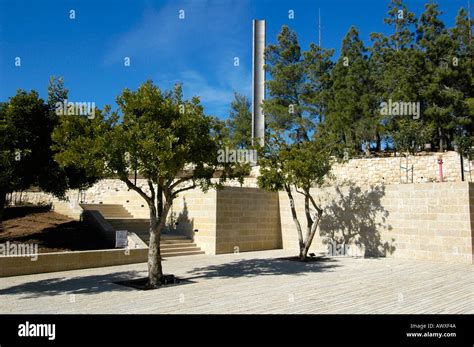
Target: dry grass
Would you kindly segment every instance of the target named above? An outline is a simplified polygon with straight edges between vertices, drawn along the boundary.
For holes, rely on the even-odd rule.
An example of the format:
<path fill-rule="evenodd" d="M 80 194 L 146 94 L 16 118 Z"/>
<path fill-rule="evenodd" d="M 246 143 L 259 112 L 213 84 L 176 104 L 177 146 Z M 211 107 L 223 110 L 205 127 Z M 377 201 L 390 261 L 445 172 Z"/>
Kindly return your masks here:
<path fill-rule="evenodd" d="M 5 218 L 0 224 L 0 243 L 4 243 L 8 241 L 11 243 L 37 243 L 39 248 L 39 253 L 103 249 L 109 248 L 104 240 L 87 223 L 80 221 L 76 221 L 66 216 L 50 211 L 44 207 L 29 207 L 15 207 L 7 208 L 5 212 Z"/>

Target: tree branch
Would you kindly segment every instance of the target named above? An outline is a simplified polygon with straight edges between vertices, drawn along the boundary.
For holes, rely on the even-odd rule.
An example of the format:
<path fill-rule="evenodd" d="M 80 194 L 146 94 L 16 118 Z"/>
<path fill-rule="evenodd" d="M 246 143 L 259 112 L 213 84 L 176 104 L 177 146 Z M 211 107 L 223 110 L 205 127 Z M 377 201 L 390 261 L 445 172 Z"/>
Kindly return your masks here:
<path fill-rule="evenodd" d="M 153 201 L 154 203 L 155 197 L 155 191 L 153 186 L 153 182 L 151 180 L 147 180 L 148 184 L 151 194 L 151 201 Z"/>
<path fill-rule="evenodd" d="M 127 187 L 135 191 L 150 205 L 150 204 L 153 205 L 153 200 L 141 189 L 132 183 L 129 179 L 125 177 L 121 177 L 121 180 L 126 183 Z"/>
<path fill-rule="evenodd" d="M 176 191 L 171 193 L 171 198 L 174 199 L 178 194 L 188 190 L 196 188 L 196 186 L 197 186 L 195 182 L 192 182 L 194 183 L 190 186 L 185 187 L 181 189 L 176 190 Z"/>
<path fill-rule="evenodd" d="M 183 177 L 185 178 L 181 178 L 177 180 L 170 185 L 169 186 L 169 190 L 171 191 L 177 186 L 180 184 L 185 182 L 185 181 L 190 179 L 192 177 Z"/>
<path fill-rule="evenodd" d="M 317 205 L 314 200 L 312 196 L 309 193 L 308 196 L 313 206 L 317 211 L 319 216 L 323 213 L 323 210 L 318 206 Z"/>

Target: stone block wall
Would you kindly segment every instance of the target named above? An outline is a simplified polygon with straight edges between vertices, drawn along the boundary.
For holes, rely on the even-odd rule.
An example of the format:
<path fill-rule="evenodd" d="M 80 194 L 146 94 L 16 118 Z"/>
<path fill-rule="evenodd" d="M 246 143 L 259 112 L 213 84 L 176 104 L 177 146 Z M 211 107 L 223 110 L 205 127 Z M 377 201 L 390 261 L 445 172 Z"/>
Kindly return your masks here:
<path fill-rule="evenodd" d="M 50 253 L 42 253 L 38 254 L 38 258 L 35 262 L 29 257 L 7 256 L 0 256 L 0 277 L 4 277 L 22 275 L 72 270 L 122 265 L 147 262 L 148 248 L 141 248 L 139 249 L 114 249 Z"/>
<path fill-rule="evenodd" d="M 217 192 L 216 219 L 216 253 L 226 253 L 278 249 L 282 247 L 279 218 L 279 205 L 278 194 L 274 192 L 267 192 L 260 189 L 252 188 L 229 187 Z"/>
<path fill-rule="evenodd" d="M 325 214 L 319 231 L 315 237 L 311 251 L 327 251 L 327 246 L 324 242 L 338 236 L 341 230 L 362 235 L 361 242 L 368 254 L 380 252 L 393 257 L 472 263 L 473 259 L 474 197 L 474 183 L 460 182 L 429 183 L 378 185 L 342 185 L 313 190 L 315 195 L 325 209 Z M 298 250 L 298 242 L 286 192 L 273 193 L 247 187 L 228 187 L 222 190 L 204 193 L 197 189 L 183 193 L 175 201 L 167 223 L 179 233 L 189 235 L 208 254 L 212 254 L 281 248 L 293 250 Z M 102 180 L 80 197 L 90 203 L 115 203 L 124 205 L 136 218 L 148 218 L 148 208 L 142 198 L 136 193 L 127 189 L 123 183 L 117 180 Z M 74 207 L 78 200 L 78 192 L 68 192 L 70 202 L 60 202 L 45 193 L 24 193 L 29 199 L 46 202 L 51 201 L 65 212 L 78 213 Z M 305 224 L 303 200 L 300 194 L 294 193 L 296 204 L 303 228 Z"/>
<path fill-rule="evenodd" d="M 408 156 L 408 165 L 405 157 L 398 157 L 364 158 L 352 159 L 347 162 L 335 164 L 332 171 L 334 179 L 330 181 L 330 185 L 337 184 L 341 184 L 348 182 L 361 186 L 373 184 L 385 184 L 387 185 L 405 183 L 411 183 L 412 172 L 408 172 L 408 182 L 406 176 L 406 171 L 399 166 L 411 168 L 413 165 L 413 183 L 422 183 L 435 182 L 439 181 L 439 166 L 438 161 L 439 153 L 423 153 L 416 156 Z M 457 182 L 461 181 L 461 167 L 459 154 L 453 151 L 442 153 L 443 167 L 443 182 Z M 470 179 L 471 176 L 469 172 L 465 172 L 466 181 Z M 465 160 L 465 171 L 469 169 L 469 163 Z M 473 177 L 474 175 L 474 170 L 470 170 Z M 470 168 L 474 168 L 474 164 Z"/>
<path fill-rule="evenodd" d="M 440 153 L 429 153 L 420 153 L 415 156 L 409 156 L 407 161 L 405 157 L 397 157 L 393 156 L 387 157 L 355 158 L 342 163 L 334 163 L 331 173 L 331 178 L 327 180 L 327 186 L 340 185 L 356 185 L 361 186 L 373 184 L 383 184 L 387 185 L 412 183 L 412 172 L 408 171 L 408 181 L 407 179 L 406 172 L 403 167 L 413 168 L 413 183 L 420 183 L 439 182 L 440 174 L 438 160 Z M 452 151 L 441 153 L 443 164 L 443 182 L 461 182 L 461 167 L 459 153 Z M 474 162 L 469 163 L 466 159 L 464 161 L 465 181 L 474 181 Z M 255 166 L 249 178 L 246 179 L 244 186 L 257 187 L 257 178 L 259 174 L 259 169 Z"/>
<path fill-rule="evenodd" d="M 216 190 L 210 190 L 205 193 L 197 189 L 193 189 L 182 193 L 175 199 L 167 221 L 168 227 L 173 232 L 191 237 L 201 248 L 207 254 L 215 254 L 216 250 Z M 89 203 L 121 204 L 136 218 L 149 219 L 149 211 L 148 206 L 142 197 L 138 195 L 135 191 L 129 190 L 124 183 L 118 180 L 108 179 L 99 182 L 85 192 L 85 200 Z M 148 194 L 149 190 L 145 180 L 139 179 L 136 183 Z"/>
<path fill-rule="evenodd" d="M 314 189 L 313 193 L 325 210 L 320 229 L 313 242 L 311 251 L 327 251 L 325 241 L 337 238 L 342 232 L 359 234 L 355 238 L 360 240 L 366 250 L 373 256 L 377 251 L 388 256 L 402 258 L 451 262 L 473 263 L 473 221 L 474 183 L 458 182 L 456 183 L 435 183 L 356 187 L 352 186 L 337 188 Z M 298 250 L 297 234 L 291 215 L 288 197 L 285 192 L 280 192 L 280 211 L 283 245 L 284 249 Z M 295 193 L 295 203 L 302 226 L 305 227 L 304 210 L 304 203 L 301 195 Z"/>

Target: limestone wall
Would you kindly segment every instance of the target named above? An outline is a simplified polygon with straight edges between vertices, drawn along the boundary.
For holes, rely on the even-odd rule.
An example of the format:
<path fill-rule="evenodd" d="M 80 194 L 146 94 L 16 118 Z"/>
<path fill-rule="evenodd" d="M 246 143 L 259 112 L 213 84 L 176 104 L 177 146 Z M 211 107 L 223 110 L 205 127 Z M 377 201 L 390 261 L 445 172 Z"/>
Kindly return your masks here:
<path fill-rule="evenodd" d="M 336 239 L 341 235 L 341 231 L 358 234 L 355 239 L 359 239 L 366 251 L 372 255 L 378 252 L 392 257 L 468 263 L 473 263 L 473 234 L 472 230 L 474 213 L 472 207 L 474 200 L 474 183 L 459 182 L 457 183 L 435 183 L 355 187 L 315 189 L 314 194 L 325 210 L 320 229 L 312 245 L 311 251 L 327 251 L 324 241 Z M 292 219 L 288 198 L 285 192 L 280 192 L 280 211 L 283 248 L 297 251 L 298 247 L 296 230 Z M 295 197 L 297 210 L 303 226 L 305 226 L 303 197 L 296 193 Z"/>
<path fill-rule="evenodd" d="M 216 253 L 225 253 L 277 249 L 282 247 L 279 219 L 279 205 L 278 194 L 273 192 L 267 192 L 260 189 L 252 188 L 226 188 L 217 192 L 216 225 Z"/>
<path fill-rule="evenodd" d="M 382 184 L 391 185 L 389 184 L 411 183 L 411 178 L 412 174 L 410 170 L 407 183 L 406 172 L 404 169 L 400 169 L 400 166 L 411 168 L 413 165 L 413 183 L 422 183 L 435 182 L 439 181 L 439 166 L 438 161 L 439 153 L 426 153 L 408 157 L 408 165 L 405 157 L 362 158 L 353 159 L 341 164 L 335 164 L 331 173 L 336 177 L 331 182 L 340 184 L 347 182 L 358 185 Z M 453 151 L 442 153 L 443 165 L 443 182 L 457 182 L 461 181 L 461 167 L 459 154 Z M 465 172 L 466 182 L 474 175 L 474 170 L 469 172 Z M 465 160 L 465 171 L 474 168 L 474 164 L 469 167 L 469 163 Z"/>
<path fill-rule="evenodd" d="M 175 230 L 176 233 L 192 237 L 206 254 L 215 254 L 216 250 L 216 190 L 209 190 L 206 194 L 198 189 L 182 192 L 174 201 L 173 205 L 168 217 L 168 227 Z M 99 182 L 85 192 L 84 198 L 87 203 L 122 204 L 135 218 L 149 218 L 149 211 L 148 206 L 142 197 L 138 195 L 135 191 L 129 190 L 124 183 L 118 180 L 108 179 Z M 148 195 L 149 191 L 146 181 L 142 179 L 136 182 Z"/>
<path fill-rule="evenodd" d="M 21 275 L 73 270 L 80 269 L 101 267 L 122 265 L 146 262 L 148 254 L 148 248 L 143 248 L 139 249 L 113 249 L 69 252 L 43 253 L 38 254 L 35 262 L 30 257 L 8 256 L 0 256 L 0 277 L 16 276 Z"/>
<path fill-rule="evenodd" d="M 361 242 L 368 254 L 379 252 L 395 257 L 472 263 L 473 250 L 474 204 L 474 183 L 460 182 L 379 185 L 350 185 L 313 190 L 315 195 L 325 208 L 325 216 L 312 247 L 312 251 L 327 251 L 324 241 L 338 236 L 341 230 L 362 234 Z M 288 199 L 285 192 L 271 193 L 254 188 L 228 187 L 223 190 L 204 193 L 197 189 L 183 193 L 175 201 L 167 224 L 177 232 L 193 237 L 196 243 L 208 254 L 280 248 L 298 250 L 295 227 L 290 212 Z M 136 218 L 148 218 L 148 208 L 142 198 L 136 193 L 127 189 L 123 183 L 117 180 L 103 180 L 80 196 L 77 191 L 68 193 L 69 202 L 60 202 L 44 193 L 26 193 L 25 197 L 44 202 L 53 201 L 56 207 L 72 214 L 77 213 L 77 202 L 81 200 L 91 203 L 115 203 L 124 205 Z M 295 193 L 296 204 L 303 227 L 305 222 L 302 195 Z M 138 183 L 145 185 L 145 180 Z M 256 181 L 249 181 L 251 186 Z"/>
<path fill-rule="evenodd" d="M 61 200 L 55 197 L 50 194 L 42 192 L 22 192 L 22 203 L 41 204 L 52 204 L 52 209 L 56 212 L 67 216 L 74 219 L 79 220 L 82 214 L 82 210 L 79 205 L 78 198 L 79 195 L 77 190 L 72 191 L 67 191 L 65 199 Z"/>

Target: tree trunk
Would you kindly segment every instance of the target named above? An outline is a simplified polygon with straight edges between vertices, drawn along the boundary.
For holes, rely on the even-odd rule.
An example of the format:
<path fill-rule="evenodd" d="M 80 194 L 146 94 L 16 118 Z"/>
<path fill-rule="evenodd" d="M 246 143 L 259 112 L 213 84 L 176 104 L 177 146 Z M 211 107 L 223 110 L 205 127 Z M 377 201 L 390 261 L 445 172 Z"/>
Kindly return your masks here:
<path fill-rule="evenodd" d="M 311 213 L 309 203 L 309 199 L 308 195 L 305 195 L 305 213 L 307 221 L 307 237 L 309 236 L 311 228 L 313 223 L 313 218 L 312 220 Z"/>
<path fill-rule="evenodd" d="M 318 210 L 318 215 L 316 220 L 313 223 L 311 227 L 310 233 L 307 238 L 304 247 L 302 254 L 301 260 L 304 261 L 306 260 L 307 254 L 311 245 L 317 229 L 320 223 L 322 212 Z"/>
<path fill-rule="evenodd" d="M 439 152 L 443 152 L 444 148 L 444 142 L 443 133 L 441 128 L 438 128 L 439 142 Z"/>
<path fill-rule="evenodd" d="M 360 153 L 361 149 L 358 145 L 357 142 L 357 137 L 355 132 L 356 131 L 352 129 L 351 132 L 351 138 L 353 146 L 354 149 L 356 153 Z"/>
<path fill-rule="evenodd" d="M 379 153 L 381 152 L 381 137 L 379 132 L 377 129 L 376 134 L 376 152 Z"/>
<path fill-rule="evenodd" d="M 165 225 L 166 219 L 171 206 L 171 203 L 167 201 L 164 206 L 161 214 L 158 218 L 156 217 L 155 208 L 150 206 L 150 237 L 149 244 L 148 261 L 149 283 L 150 286 L 156 286 L 160 284 L 163 276 L 162 263 L 160 245 L 161 238 L 161 233 Z"/>
<path fill-rule="evenodd" d="M 155 286 L 159 284 L 163 275 L 161 260 L 160 245 L 160 232 L 158 229 L 158 222 L 155 216 L 154 218 L 150 218 L 150 235 L 149 244 L 148 261 L 149 283 L 150 286 Z"/>
<path fill-rule="evenodd" d="M 366 157 L 370 157 L 371 153 L 370 148 L 370 141 L 367 141 L 365 144 L 365 155 Z"/>
<path fill-rule="evenodd" d="M 157 190 L 157 208 L 158 216 L 162 215 L 163 209 L 163 190 L 161 185 L 159 184 L 158 183 Z"/>
<path fill-rule="evenodd" d="M 0 221 L 4 220 L 3 219 L 3 214 L 5 206 L 6 198 L 6 192 L 2 191 L 0 191 Z"/>
<path fill-rule="evenodd" d="M 285 185 L 285 189 L 287 193 L 288 197 L 290 201 L 290 205 L 291 209 L 292 217 L 297 229 L 299 244 L 299 249 L 300 251 L 299 256 L 301 259 L 303 251 L 304 247 L 303 237 L 302 233 L 301 226 L 297 217 L 297 215 L 293 196 L 291 192 L 291 188 Z"/>

